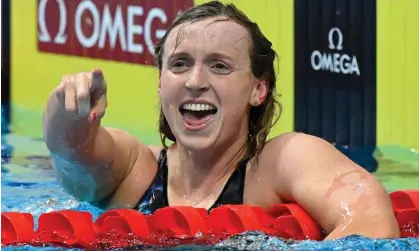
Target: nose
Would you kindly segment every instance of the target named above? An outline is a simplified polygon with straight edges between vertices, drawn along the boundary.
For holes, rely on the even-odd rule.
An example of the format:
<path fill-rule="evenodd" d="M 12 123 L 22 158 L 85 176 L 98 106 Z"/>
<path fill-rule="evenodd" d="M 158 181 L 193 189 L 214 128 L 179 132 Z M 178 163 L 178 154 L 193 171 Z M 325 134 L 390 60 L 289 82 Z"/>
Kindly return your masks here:
<path fill-rule="evenodd" d="M 202 66 L 196 65 L 195 65 L 189 76 L 189 77 L 185 84 L 185 87 L 193 91 L 202 91 L 200 92 L 207 90 L 209 87 L 208 79 L 207 79 L 205 71 Z"/>

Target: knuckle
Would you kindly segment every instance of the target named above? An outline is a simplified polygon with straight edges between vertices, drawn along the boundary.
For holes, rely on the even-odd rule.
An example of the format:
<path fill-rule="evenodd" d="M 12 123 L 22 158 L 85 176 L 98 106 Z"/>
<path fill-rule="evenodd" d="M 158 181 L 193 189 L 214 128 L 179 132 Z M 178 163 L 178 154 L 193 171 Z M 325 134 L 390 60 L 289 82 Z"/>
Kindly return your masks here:
<path fill-rule="evenodd" d="M 90 95 L 88 91 L 84 90 L 81 90 L 77 92 L 77 99 L 86 99 L 90 97 Z"/>
<path fill-rule="evenodd" d="M 91 80 L 93 76 L 94 75 L 90 72 L 84 72 L 83 74 L 85 79 L 87 80 Z"/>
<path fill-rule="evenodd" d="M 88 86 L 90 81 L 90 79 L 87 73 L 81 73 L 77 75 L 76 78 L 79 83 L 77 84 L 80 84 L 84 86 Z"/>
<path fill-rule="evenodd" d="M 55 92 L 56 92 L 60 93 L 64 91 L 65 83 L 66 82 L 62 82 L 55 88 Z"/>
<path fill-rule="evenodd" d="M 68 75 L 66 75 L 62 76 L 61 80 L 64 82 L 72 82 L 74 79 L 74 75 L 72 74 Z"/>
<path fill-rule="evenodd" d="M 77 73 L 75 77 L 78 79 L 80 79 L 84 80 L 84 81 L 88 79 L 88 73 L 86 72 L 81 72 Z"/>
<path fill-rule="evenodd" d="M 74 83 L 71 78 L 66 78 L 68 79 L 63 80 L 60 85 L 62 88 L 65 88 L 69 86 L 74 85 Z"/>

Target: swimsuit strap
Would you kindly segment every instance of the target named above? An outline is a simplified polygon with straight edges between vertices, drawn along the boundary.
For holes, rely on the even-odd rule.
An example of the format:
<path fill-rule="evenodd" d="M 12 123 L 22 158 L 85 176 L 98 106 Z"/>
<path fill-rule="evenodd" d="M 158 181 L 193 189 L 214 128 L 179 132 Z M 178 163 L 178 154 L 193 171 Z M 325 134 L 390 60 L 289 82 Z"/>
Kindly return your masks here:
<path fill-rule="evenodd" d="M 167 194 L 166 190 L 167 184 L 167 156 L 166 149 L 163 148 L 159 155 L 158 164 L 158 169 L 155 177 L 152 183 L 139 202 L 135 209 L 146 215 L 153 214 L 157 209 L 169 206 L 168 205 Z"/>
<path fill-rule="evenodd" d="M 158 161 L 158 170 L 155 178 L 149 188 L 141 199 L 138 205 L 135 209 L 144 214 L 153 214 L 157 209 L 169 206 L 168 201 L 167 189 L 168 177 L 168 173 L 167 150 L 163 148 L 160 153 Z M 244 187 L 246 172 L 246 167 L 249 159 L 244 159 L 239 165 L 229 178 L 222 191 L 214 203 L 210 208 L 209 211 L 219 206 L 229 204 L 243 204 Z"/>

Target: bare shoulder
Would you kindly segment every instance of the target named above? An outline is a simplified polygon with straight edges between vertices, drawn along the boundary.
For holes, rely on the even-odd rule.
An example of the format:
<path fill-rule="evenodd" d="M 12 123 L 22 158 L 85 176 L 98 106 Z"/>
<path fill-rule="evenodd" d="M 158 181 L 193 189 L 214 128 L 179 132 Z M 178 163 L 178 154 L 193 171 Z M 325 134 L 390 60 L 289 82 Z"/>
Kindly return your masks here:
<path fill-rule="evenodd" d="M 301 145 L 302 144 L 306 145 L 307 144 L 324 144 L 332 146 L 330 143 L 321 138 L 311 135 L 303 133 L 295 132 L 289 132 L 280 135 L 273 138 L 267 142 L 267 147 L 271 148 L 273 147 L 275 148 L 280 146 L 285 147 L 283 146 L 290 147 L 296 147 Z"/>
<path fill-rule="evenodd" d="M 294 163 L 294 161 L 301 162 L 301 161 L 310 162 L 314 159 L 319 160 L 337 160 L 334 158 L 338 158 L 341 161 L 347 157 L 338 151 L 332 144 L 321 138 L 303 133 L 291 132 L 289 133 L 285 133 L 274 138 L 267 142 L 264 150 L 267 156 L 278 156 L 274 158 L 276 163 Z"/>
<path fill-rule="evenodd" d="M 258 160 L 259 164 L 258 166 L 262 165 L 265 166 L 271 166 L 279 160 L 282 159 L 282 155 L 285 151 L 285 148 L 289 148 L 290 144 L 296 144 L 290 141 L 294 141 L 295 137 L 299 137 L 299 133 L 289 132 L 290 133 L 285 133 L 275 137 L 267 141 L 265 146 L 262 151 Z"/>
<path fill-rule="evenodd" d="M 288 132 L 275 137 L 269 140 L 266 144 L 261 154 L 261 157 L 271 159 L 277 161 L 283 160 L 285 156 L 287 161 L 291 160 L 289 158 L 294 156 L 297 157 L 301 157 L 300 154 L 307 154 L 307 150 L 313 150 L 313 147 L 319 147 L 323 148 L 334 147 L 324 140 L 320 138 L 310 135 L 304 133 L 292 132 Z"/>
<path fill-rule="evenodd" d="M 314 179 L 318 176 L 320 180 L 326 176 L 334 176 L 340 173 L 347 173 L 356 172 L 365 175 L 370 175 L 367 171 L 355 163 L 346 156 L 336 149 L 333 145 L 321 138 L 306 134 L 293 132 L 283 134 L 268 141 L 261 155 L 261 160 L 267 168 L 264 172 L 268 172 L 270 177 L 273 177 L 272 184 L 278 184 L 277 191 L 289 191 L 290 187 L 294 186 L 297 181 Z"/>

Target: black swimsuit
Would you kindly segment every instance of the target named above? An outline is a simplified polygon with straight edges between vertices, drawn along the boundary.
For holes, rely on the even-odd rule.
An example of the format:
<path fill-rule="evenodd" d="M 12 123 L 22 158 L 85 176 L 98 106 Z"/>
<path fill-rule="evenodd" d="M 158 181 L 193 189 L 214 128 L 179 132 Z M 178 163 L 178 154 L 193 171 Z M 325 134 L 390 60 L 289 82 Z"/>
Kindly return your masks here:
<path fill-rule="evenodd" d="M 146 215 L 154 213 L 157 209 L 170 206 L 168 203 L 167 190 L 168 170 L 166 149 L 163 149 L 160 154 L 158 161 L 158 170 L 155 179 L 146 192 L 135 209 Z M 246 172 L 246 168 L 248 160 L 243 160 L 230 177 L 227 182 L 221 193 L 209 211 L 212 209 L 221 205 L 232 204 L 243 204 L 244 183 Z"/>

